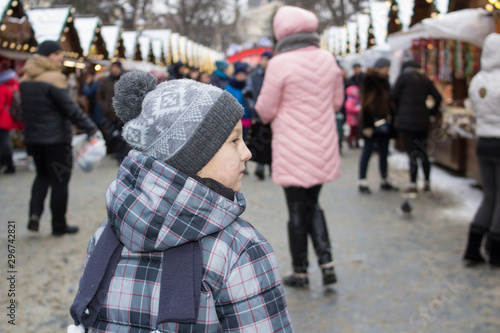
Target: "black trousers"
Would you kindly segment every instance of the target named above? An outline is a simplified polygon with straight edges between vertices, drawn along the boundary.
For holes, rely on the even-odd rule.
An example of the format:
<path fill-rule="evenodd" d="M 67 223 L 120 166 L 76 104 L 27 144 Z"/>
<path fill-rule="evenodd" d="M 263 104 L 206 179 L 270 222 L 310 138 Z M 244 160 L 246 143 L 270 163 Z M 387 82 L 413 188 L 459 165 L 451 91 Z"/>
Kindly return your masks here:
<path fill-rule="evenodd" d="M 422 131 L 414 132 L 402 131 L 403 139 L 406 152 L 409 156 L 410 170 L 410 179 L 412 183 L 415 183 L 417 179 L 418 169 L 418 159 L 420 159 L 422 164 L 423 169 L 426 182 L 430 180 L 430 164 L 427 152 L 427 144 L 428 131 Z"/>
<path fill-rule="evenodd" d="M 295 273 L 307 273 L 308 259 L 307 253 L 308 245 L 308 235 L 310 236 L 320 265 L 328 263 L 332 261 L 331 247 L 326 222 L 323 213 L 318 204 L 318 198 L 322 185 L 318 185 L 310 188 L 294 187 L 285 187 L 284 189 L 289 213 L 288 230 L 290 253 L 291 251 L 293 269 Z"/>
<path fill-rule="evenodd" d="M 50 206 L 52 215 L 52 226 L 53 232 L 60 232 L 65 230 L 66 226 L 66 215 L 68 199 L 68 186 L 71 175 L 72 167 L 72 148 L 70 144 L 53 144 L 49 145 L 31 144 L 27 144 L 27 153 L 33 157 L 37 173 L 32 186 L 30 205 L 30 216 L 34 215 L 41 216 L 44 209 L 44 202 L 50 186 L 51 190 Z"/>
<path fill-rule="evenodd" d="M 13 156 L 13 152 L 9 137 L 9 130 L 1 129 L 0 127 L 0 168 L 4 165 L 8 168 L 12 168 L 14 167 Z"/>

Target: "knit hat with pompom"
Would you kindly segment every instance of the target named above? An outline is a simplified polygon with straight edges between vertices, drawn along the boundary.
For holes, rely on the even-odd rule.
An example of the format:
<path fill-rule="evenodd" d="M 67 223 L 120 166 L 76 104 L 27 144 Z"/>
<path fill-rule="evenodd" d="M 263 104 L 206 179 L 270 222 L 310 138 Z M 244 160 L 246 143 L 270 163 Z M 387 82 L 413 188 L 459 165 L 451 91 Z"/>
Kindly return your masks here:
<path fill-rule="evenodd" d="M 115 95 L 113 99 L 113 105 L 118 116 L 125 124 L 123 128 L 122 135 L 127 143 L 140 152 L 164 162 L 183 172 L 196 174 L 206 165 L 222 146 L 240 120 L 244 112 L 243 108 L 232 95 L 216 87 L 187 79 L 174 80 L 165 82 L 158 85 L 156 79 L 152 74 L 141 72 L 131 72 L 122 76 L 115 86 Z"/>

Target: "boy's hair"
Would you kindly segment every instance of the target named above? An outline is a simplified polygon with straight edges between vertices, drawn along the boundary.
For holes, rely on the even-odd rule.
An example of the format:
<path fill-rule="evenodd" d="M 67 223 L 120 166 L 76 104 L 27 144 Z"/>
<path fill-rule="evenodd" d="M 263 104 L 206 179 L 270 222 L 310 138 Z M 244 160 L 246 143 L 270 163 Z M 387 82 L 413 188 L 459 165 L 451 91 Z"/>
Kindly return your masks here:
<path fill-rule="evenodd" d="M 113 99 L 113 105 L 119 118 L 125 123 L 122 134 L 126 142 L 135 149 L 147 155 L 163 161 L 177 169 L 192 174 L 197 174 L 211 159 L 215 155 L 226 140 L 244 113 L 243 108 L 232 95 L 216 87 L 187 79 L 169 81 L 156 85 L 156 79 L 152 74 L 140 72 L 131 72 L 124 75 L 115 86 L 115 95 Z"/>

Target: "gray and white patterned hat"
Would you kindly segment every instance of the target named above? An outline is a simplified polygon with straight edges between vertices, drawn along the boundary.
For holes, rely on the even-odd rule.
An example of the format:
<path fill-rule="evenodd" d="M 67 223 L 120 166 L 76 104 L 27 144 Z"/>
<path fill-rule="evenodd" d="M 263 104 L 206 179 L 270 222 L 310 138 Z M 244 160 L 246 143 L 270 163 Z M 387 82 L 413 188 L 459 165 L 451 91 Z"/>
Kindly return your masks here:
<path fill-rule="evenodd" d="M 131 72 L 126 74 L 116 83 L 113 103 L 116 113 L 125 124 L 123 128 L 122 135 L 126 142 L 135 149 L 164 162 L 181 171 L 196 174 L 205 166 L 218 151 L 226 140 L 244 113 L 243 107 L 239 103 L 231 94 L 216 87 L 187 79 L 173 80 L 156 85 L 156 79 L 152 74 L 140 72 Z"/>

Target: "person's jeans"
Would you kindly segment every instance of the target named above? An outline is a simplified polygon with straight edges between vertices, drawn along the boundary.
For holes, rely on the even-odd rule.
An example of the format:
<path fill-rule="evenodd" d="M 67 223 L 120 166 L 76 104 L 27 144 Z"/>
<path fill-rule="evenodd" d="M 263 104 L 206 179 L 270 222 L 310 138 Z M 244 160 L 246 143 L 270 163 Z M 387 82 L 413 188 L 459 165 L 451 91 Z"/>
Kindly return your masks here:
<path fill-rule="evenodd" d="M 379 166 L 380 174 L 382 179 L 386 179 L 388 175 L 388 165 L 387 167 L 388 149 L 390 140 L 390 136 L 383 135 L 376 135 L 371 138 L 364 138 L 364 145 L 363 150 L 360 161 L 359 175 L 359 179 L 366 179 L 367 172 L 369 161 L 374 149 L 374 145 L 377 144 L 377 148 L 379 155 Z"/>
<path fill-rule="evenodd" d="M 428 131 L 410 132 L 406 131 L 402 131 L 403 138 L 405 149 L 409 157 L 410 169 L 410 180 L 412 183 L 416 183 L 418 172 L 418 159 L 422 160 L 421 161 L 424 173 L 425 181 L 430 181 L 430 163 L 426 149 L 427 145 L 426 144 L 428 135 Z"/>
<path fill-rule="evenodd" d="M 30 216 L 34 215 L 41 216 L 44 209 L 44 202 L 48 192 L 49 186 L 51 189 L 50 207 L 52 214 L 52 232 L 63 232 L 66 228 L 66 215 L 68 199 L 68 186 L 71 175 L 72 167 L 72 148 L 70 144 L 53 144 L 49 145 L 29 144 L 27 146 L 28 154 L 33 157 L 36 168 L 36 176 L 32 186 L 30 205 Z"/>

